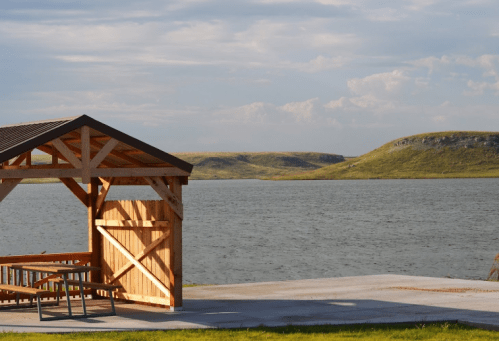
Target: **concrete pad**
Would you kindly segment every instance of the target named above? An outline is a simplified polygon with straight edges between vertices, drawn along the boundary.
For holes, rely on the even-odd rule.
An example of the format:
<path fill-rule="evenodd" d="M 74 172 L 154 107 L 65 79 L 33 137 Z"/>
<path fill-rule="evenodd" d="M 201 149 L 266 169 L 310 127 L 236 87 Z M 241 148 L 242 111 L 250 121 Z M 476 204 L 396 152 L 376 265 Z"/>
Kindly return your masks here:
<path fill-rule="evenodd" d="M 184 310 L 175 312 L 160 308 L 116 302 L 117 316 L 40 322 L 35 308 L 0 310 L 0 332 L 58 332 L 177 329 L 198 328 L 243 328 L 261 326 L 311 325 L 322 324 L 342 325 L 347 324 L 448 321 L 458 321 L 492 329 L 499 329 L 499 283 L 469 280 L 390 275 L 352 277 L 241 284 L 192 287 L 184 289 Z M 109 300 L 86 300 L 89 312 L 109 310 Z M 44 307 L 45 316 L 66 314 L 63 305 L 58 307 Z M 77 300 L 73 305 L 76 313 L 82 310 Z"/>

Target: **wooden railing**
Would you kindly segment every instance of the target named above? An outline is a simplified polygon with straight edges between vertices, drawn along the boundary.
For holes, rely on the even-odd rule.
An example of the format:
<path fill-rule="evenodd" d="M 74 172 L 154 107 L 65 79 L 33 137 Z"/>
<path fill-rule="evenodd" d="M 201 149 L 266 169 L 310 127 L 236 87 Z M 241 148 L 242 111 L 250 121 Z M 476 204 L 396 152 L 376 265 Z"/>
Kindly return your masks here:
<path fill-rule="evenodd" d="M 9 256 L 0 256 L 0 284 L 18 284 L 17 271 L 2 264 L 13 263 L 44 262 L 51 263 L 73 264 L 78 265 L 88 265 L 91 258 L 91 252 L 82 252 L 78 253 L 69 253 L 53 254 L 31 255 Z M 45 273 L 37 273 L 33 283 L 33 276 L 27 275 L 25 271 L 20 281 L 21 285 L 39 288 L 51 291 L 49 295 L 44 296 L 42 300 L 55 300 L 57 292 L 57 286 L 52 282 L 48 280 L 58 276 Z M 5 303 L 10 303 L 15 302 L 16 294 L 12 293 L 8 294 L 4 292 L 0 292 L 0 304 Z M 70 286 L 70 295 L 73 297 L 80 297 L 80 292 L 78 288 Z M 25 295 L 21 295 L 21 303 L 30 297 Z M 69 274 L 68 278 L 75 279 L 73 274 Z M 85 290 L 85 295 L 90 294 L 91 290 Z M 83 280 L 88 281 L 88 272 Z"/>

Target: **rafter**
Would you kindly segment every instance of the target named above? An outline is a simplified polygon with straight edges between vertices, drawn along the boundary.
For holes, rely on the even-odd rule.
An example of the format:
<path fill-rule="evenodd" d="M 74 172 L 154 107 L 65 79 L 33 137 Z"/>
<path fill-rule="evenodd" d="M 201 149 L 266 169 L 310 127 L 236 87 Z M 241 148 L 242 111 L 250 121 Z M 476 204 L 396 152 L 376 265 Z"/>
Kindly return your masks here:
<path fill-rule="evenodd" d="M 105 199 L 110 189 L 110 188 L 114 182 L 115 178 L 111 178 L 99 178 L 102 183 L 103 184 L 97 199 L 96 206 L 96 217 L 99 217 L 100 213 L 100 212 L 105 201 Z"/>
<path fill-rule="evenodd" d="M 10 165 L 16 166 L 20 165 L 25 159 L 26 161 L 27 155 L 28 154 L 24 153 L 23 154 L 17 157 L 17 159 Z"/>
<path fill-rule="evenodd" d="M 77 157 L 81 157 L 81 150 L 78 148 L 71 145 L 67 145 L 67 146 L 70 150 L 74 152 Z M 36 148 L 38 149 L 45 152 L 45 153 L 50 154 L 51 154 L 52 147 L 47 147 L 43 145 Z M 114 167 L 118 166 L 115 163 L 109 162 L 105 160 L 101 162 L 101 164 L 107 167 Z M 58 153 L 58 157 L 65 161 L 68 161 L 61 155 L 63 154 Z M 94 156 L 98 154 L 96 153 L 91 153 L 91 157 L 96 157 Z"/>
<path fill-rule="evenodd" d="M 133 158 L 121 152 L 114 150 L 110 152 L 110 154 L 137 166 L 144 167 L 149 167 L 149 165 Z M 99 149 L 100 149 L 104 146 L 102 144 L 96 141 L 91 140 L 90 143 L 93 146 Z M 78 136 L 77 132 L 70 133 L 74 136 Z"/>
<path fill-rule="evenodd" d="M 0 185 L 0 203 L 22 180 L 22 178 L 15 178 L 13 179 L 4 179 Z"/>
<path fill-rule="evenodd" d="M 115 139 L 112 139 L 108 141 L 92 159 L 89 166 L 91 168 L 97 168 L 99 165 L 113 149 L 119 142 L 119 141 Z"/>
<path fill-rule="evenodd" d="M 66 186 L 83 204 L 88 207 L 88 195 L 86 191 L 82 189 L 80 185 L 72 178 L 59 178 Z"/>
<path fill-rule="evenodd" d="M 55 146 L 58 151 L 76 168 L 82 168 L 82 161 L 69 149 L 67 145 L 58 138 L 55 139 L 51 141 L 51 142 L 53 146 Z"/>
<path fill-rule="evenodd" d="M 134 150 L 130 150 L 122 151 L 122 153 L 128 155 L 132 155 L 145 154 L 145 152 L 141 150 L 135 149 Z"/>
<path fill-rule="evenodd" d="M 90 137 L 90 140 L 93 141 L 107 141 L 111 139 L 111 137 L 107 136 L 97 136 L 93 137 Z M 61 139 L 66 143 L 81 143 L 81 138 L 77 137 L 79 138 L 71 138 Z"/>
<path fill-rule="evenodd" d="M 172 209 L 176 213 L 180 219 L 183 219 L 183 206 L 181 200 L 178 199 L 167 186 L 161 177 L 143 177 L 149 184 L 157 193 Z"/>

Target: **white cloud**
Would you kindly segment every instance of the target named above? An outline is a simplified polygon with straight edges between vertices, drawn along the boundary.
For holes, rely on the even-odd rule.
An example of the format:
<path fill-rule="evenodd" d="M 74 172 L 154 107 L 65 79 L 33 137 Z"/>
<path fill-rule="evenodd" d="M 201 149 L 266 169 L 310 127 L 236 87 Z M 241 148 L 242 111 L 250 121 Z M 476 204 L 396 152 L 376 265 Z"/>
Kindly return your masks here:
<path fill-rule="evenodd" d="M 413 11 L 420 11 L 439 2 L 439 0 L 404 0 L 410 3 L 408 6 L 409 9 Z"/>
<path fill-rule="evenodd" d="M 456 58 L 456 64 L 465 65 L 471 67 L 484 69 L 483 77 L 494 77 L 499 80 L 497 69 L 499 65 L 499 55 L 486 54 L 488 55 L 483 55 L 478 57 L 474 59 L 467 56 L 460 56 Z"/>
<path fill-rule="evenodd" d="M 345 97 L 341 97 L 341 98 L 337 100 L 333 100 L 324 105 L 325 108 L 334 110 L 337 109 L 344 108 L 350 104 L 351 104 L 350 100 L 349 99 Z"/>
<path fill-rule="evenodd" d="M 343 57 L 326 57 L 320 54 L 319 56 L 309 61 L 304 63 L 287 61 L 279 63 L 279 67 L 283 68 L 292 69 L 298 70 L 303 72 L 312 73 L 334 69 L 341 68 L 347 64 L 347 59 Z"/>
<path fill-rule="evenodd" d="M 215 117 L 221 121 L 219 122 L 232 123 L 255 124 L 262 124 L 267 122 L 272 119 L 271 115 L 275 110 L 275 106 L 267 103 L 259 102 L 255 102 L 253 103 L 233 108 L 227 108 L 219 110 L 215 112 Z"/>
<path fill-rule="evenodd" d="M 468 96 L 474 96 L 483 95 L 485 90 L 490 90 L 488 89 L 495 91 L 495 95 L 499 97 L 499 81 L 495 83 L 481 82 L 476 82 L 472 80 L 469 80 L 467 84 L 471 91 L 464 91 L 464 94 Z"/>
<path fill-rule="evenodd" d="M 230 38 L 229 30 L 228 29 L 223 22 L 218 20 L 213 22 L 206 22 L 198 21 L 183 23 L 180 28 L 167 32 L 163 39 L 166 43 L 185 45 L 191 47 L 195 47 L 199 45 L 206 45 L 213 41 L 218 42 Z"/>
<path fill-rule="evenodd" d="M 4 21 L 0 23 L 0 40 L 6 40 L 25 41 L 38 46 L 44 49 L 61 50 L 83 51 L 87 52 L 98 51 L 109 51 L 120 49 L 128 48 L 132 50 L 154 39 L 158 30 L 158 24 L 154 23 L 149 23 L 141 24 L 130 22 L 119 23 L 111 25 L 100 24 L 98 25 L 62 25 L 54 24 L 22 23 L 10 21 Z"/>
<path fill-rule="evenodd" d="M 310 123 L 315 121 L 315 111 L 317 108 L 318 98 L 314 98 L 301 102 L 294 102 L 288 103 L 278 108 L 283 111 L 290 113 L 294 115 L 296 122 L 305 122 Z"/>
<path fill-rule="evenodd" d="M 442 66 L 447 65 L 448 65 L 452 62 L 448 56 L 443 56 L 439 58 L 432 56 L 429 57 L 423 58 L 413 61 L 407 63 L 411 64 L 417 67 L 424 67 L 428 69 L 428 73 L 431 74 L 436 70 L 439 70 Z"/>
<path fill-rule="evenodd" d="M 406 83 L 411 79 L 406 74 L 406 72 L 399 70 L 395 70 L 390 72 L 374 74 L 363 78 L 354 78 L 347 81 L 347 86 L 353 93 L 361 95 L 366 94 L 381 96 L 390 96 L 399 92 L 405 83 Z"/>
<path fill-rule="evenodd" d="M 350 5 L 354 4 L 357 1 L 351 0 L 311 0 L 313 1 L 307 0 L 256 0 L 256 2 L 267 4 L 272 4 L 279 3 L 277 4 L 294 3 L 305 3 L 314 2 L 319 3 L 325 5 L 331 5 L 335 6 Z"/>
<path fill-rule="evenodd" d="M 384 8 L 372 9 L 367 12 L 367 16 L 369 20 L 382 22 L 397 21 L 404 20 L 402 19 L 407 18 L 408 15 L 395 8 L 390 8 L 386 7 Z"/>

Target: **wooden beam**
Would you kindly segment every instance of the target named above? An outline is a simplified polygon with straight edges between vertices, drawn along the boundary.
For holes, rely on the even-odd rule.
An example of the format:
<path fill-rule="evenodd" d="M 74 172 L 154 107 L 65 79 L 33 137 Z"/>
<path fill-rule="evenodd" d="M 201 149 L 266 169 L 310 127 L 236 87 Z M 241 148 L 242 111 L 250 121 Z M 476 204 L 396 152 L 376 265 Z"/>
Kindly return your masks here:
<path fill-rule="evenodd" d="M 91 252 L 91 256 L 90 265 L 92 266 L 101 267 L 102 244 L 101 239 L 96 227 L 95 223 L 96 215 L 96 204 L 98 193 L 98 187 L 97 183 L 98 179 L 91 179 L 88 185 L 88 232 L 89 244 L 88 251 Z M 102 275 L 100 270 L 98 271 L 90 271 L 90 282 L 102 283 Z M 92 295 L 95 296 L 97 292 L 96 290 L 92 290 Z"/>
<path fill-rule="evenodd" d="M 97 168 L 100 164 L 119 142 L 119 141 L 115 139 L 112 139 L 108 141 L 91 161 L 89 165 L 90 168 Z"/>
<path fill-rule="evenodd" d="M 147 168 L 100 168 L 92 169 L 91 173 L 93 177 L 136 177 L 175 176 L 188 176 L 190 174 L 176 167 L 160 168 L 156 168 L 151 167 Z"/>
<path fill-rule="evenodd" d="M 111 186 L 112 186 L 115 179 L 116 178 L 110 178 L 109 180 L 104 178 L 100 178 L 100 182 L 101 181 L 103 185 L 97 199 L 96 206 L 96 217 L 100 217 L 100 212 L 105 201 L 105 199 L 109 191 Z"/>
<path fill-rule="evenodd" d="M 16 167 L 13 169 L 0 169 L 0 178 L 4 179 L 21 178 L 57 178 L 82 177 L 82 169 L 69 168 L 72 166 L 70 165 L 59 164 L 59 168 L 53 168 L 53 165 L 41 165 L 33 166 L 30 168 L 22 168 Z M 98 168 L 90 170 L 90 176 L 95 178 L 98 177 L 104 178 L 117 177 L 123 177 L 127 178 L 134 177 L 150 177 L 173 176 L 187 176 L 188 173 L 177 168 L 171 167 L 166 168 Z"/>
<path fill-rule="evenodd" d="M 146 268 L 139 262 L 135 258 L 126 248 L 111 235 L 101 226 L 97 226 L 97 230 L 114 246 L 138 269 L 154 284 L 158 287 L 160 291 L 164 293 L 168 297 L 170 297 L 170 292 L 166 286 L 162 283 Z"/>
<path fill-rule="evenodd" d="M 91 141 L 107 141 L 111 139 L 111 137 L 107 136 L 95 136 L 90 138 Z M 79 137 L 75 138 L 73 138 L 63 139 L 64 142 L 69 144 L 70 143 L 81 143 L 81 138 Z"/>
<path fill-rule="evenodd" d="M 64 183 L 69 190 L 86 206 L 88 207 L 88 194 L 81 187 L 73 178 L 59 178 L 62 183 Z"/>
<path fill-rule="evenodd" d="M 67 163 L 68 164 L 58 164 L 58 165 L 54 167 L 54 165 L 50 164 L 45 164 L 33 165 L 29 167 L 25 165 L 15 166 L 11 165 L 7 166 L 4 167 L 4 170 L 10 170 L 10 171 L 14 170 L 41 169 L 75 169 L 71 164 Z"/>
<path fill-rule="evenodd" d="M 153 164 L 147 164 L 142 162 L 127 155 L 128 154 L 132 155 L 135 154 L 145 154 L 144 152 L 139 150 L 135 151 L 120 152 L 113 149 L 109 154 L 115 156 L 132 164 L 132 166 L 139 166 L 143 168 L 150 167 L 156 167 L 159 165 Z M 103 148 L 103 145 L 97 142 L 94 138 L 90 138 L 90 142 L 91 146 L 99 149 L 99 150 Z M 76 138 L 81 139 L 81 137 L 79 133 L 75 131 L 69 133 Z M 184 172 L 184 176 L 189 176 L 191 173 Z M 158 166 L 163 168 L 164 163 Z M 106 160 L 101 163 L 105 164 Z M 179 175 L 171 175 L 174 176 L 181 176 Z M 113 167 L 112 165 L 108 167 Z M 126 167 L 128 166 L 123 166 Z"/>
<path fill-rule="evenodd" d="M 59 159 L 69 162 L 63 155 L 58 152 L 54 145 L 51 144 L 50 146 L 48 145 L 42 145 L 35 148 L 46 153 L 52 156 L 51 166 L 55 166 L 59 165 Z"/>
<path fill-rule="evenodd" d="M 81 169 L 73 169 L 75 168 L 67 169 L 63 169 L 54 168 L 50 169 L 27 169 L 5 170 L 0 170 L 0 178 L 6 179 L 25 178 L 72 178 L 81 176 Z"/>
<path fill-rule="evenodd" d="M 22 178 L 16 178 L 18 179 L 13 178 L 15 179 L 9 179 L 5 180 L 5 178 L 0 185 L 0 203 L 22 180 Z"/>
<path fill-rule="evenodd" d="M 138 227 L 142 228 L 163 227 L 161 228 L 169 227 L 170 225 L 169 221 L 147 220 L 116 220 L 96 219 L 96 225 L 100 226 L 123 227 Z"/>
<path fill-rule="evenodd" d="M 51 142 L 62 155 L 76 168 L 82 169 L 82 161 L 76 157 L 74 153 L 69 149 L 67 145 L 62 142 L 59 138 L 57 138 L 52 141 Z"/>
<path fill-rule="evenodd" d="M 122 151 L 122 153 L 128 155 L 132 155 L 145 154 L 145 152 L 141 150 L 137 149 L 132 149 L 134 150 L 130 150 Z"/>
<path fill-rule="evenodd" d="M 149 184 L 158 194 L 173 210 L 177 214 L 180 219 L 183 219 L 183 206 L 180 200 L 173 194 L 160 177 L 143 177 Z"/>
<path fill-rule="evenodd" d="M 10 165 L 14 166 L 18 166 L 22 164 L 21 163 L 27 158 L 27 153 L 25 153 L 21 155 L 17 157 L 17 159 Z"/>
<path fill-rule="evenodd" d="M 31 156 L 32 151 L 31 150 L 27 152 L 26 155 L 26 165 L 30 167 L 32 164 L 32 154 Z"/>
<path fill-rule="evenodd" d="M 155 248 L 164 240 L 170 236 L 170 231 L 166 231 L 166 232 L 162 234 L 159 238 L 149 245 L 141 252 L 137 255 L 136 255 L 134 259 L 139 262 L 148 254 Z M 118 279 L 127 271 L 134 265 L 130 260 L 129 262 L 116 271 L 114 273 L 109 279 L 109 283 L 112 283 Z"/>
<path fill-rule="evenodd" d="M 117 164 L 115 163 L 104 160 L 104 161 L 101 162 L 101 164 L 111 168 L 113 167 L 117 167 Z M 80 153 L 82 153 L 80 149 L 71 145 L 68 145 L 68 149 L 69 148 L 77 154 L 75 155 L 83 155 Z M 69 133 L 70 134 L 73 136 L 78 137 L 78 141 L 81 141 L 81 136 L 78 132 L 74 131 Z M 97 153 L 91 153 L 90 158 L 94 158 Z M 92 141 L 92 138 L 89 140 Z M 101 146 L 100 143 L 99 146 Z"/>
<path fill-rule="evenodd" d="M 91 179 L 90 170 L 91 151 L 90 148 L 90 130 L 88 126 L 83 126 L 81 129 L 81 141 L 82 163 L 82 183 L 89 184 Z"/>
<path fill-rule="evenodd" d="M 170 299 L 169 298 L 165 298 L 145 295 L 131 294 L 124 292 L 116 292 L 112 294 L 118 299 L 122 299 L 125 300 L 142 302 L 151 304 L 169 306 Z M 103 292 L 106 296 L 107 292 Z"/>
<path fill-rule="evenodd" d="M 81 150 L 76 147 L 72 146 L 73 145 L 68 145 L 68 148 L 70 148 L 70 150 L 74 151 L 76 155 L 81 157 L 82 155 L 82 154 Z M 102 161 L 101 164 L 108 167 L 117 167 L 117 164 L 112 162 L 104 161 Z M 91 153 L 90 157 L 93 158 L 98 153 Z"/>
<path fill-rule="evenodd" d="M 137 186 L 136 185 L 148 186 L 149 184 L 141 177 L 123 177 L 121 178 L 116 178 L 113 184 L 115 186 L 119 186 L 126 185 L 128 186 L 133 185 Z"/>
<path fill-rule="evenodd" d="M 121 152 L 114 150 L 115 151 L 111 151 L 110 154 L 120 158 L 137 166 L 146 167 L 148 167 L 148 165 L 125 154 Z M 97 142 L 91 142 L 92 146 L 99 148 L 102 148 L 102 144 L 101 144 Z"/>
<path fill-rule="evenodd" d="M 181 309 L 183 305 L 182 282 L 183 282 L 182 275 L 182 223 L 181 218 L 172 215 L 173 220 L 172 223 L 172 233 L 170 239 L 170 284 L 171 293 L 172 293 L 170 304 L 173 309 L 177 308 Z M 168 179 L 171 191 L 180 202 L 182 201 L 182 186 L 178 177 Z"/>
<path fill-rule="evenodd" d="M 110 154 L 118 157 L 126 161 L 138 166 L 144 167 L 148 167 L 148 165 L 125 154 L 121 152 L 115 151 L 111 151 Z M 90 144 L 95 147 L 99 149 L 100 149 L 104 146 L 103 145 L 96 141 L 94 141 L 90 140 Z M 70 133 L 74 136 L 77 137 L 82 137 L 75 131 Z"/>
<path fill-rule="evenodd" d="M 52 144 L 51 150 L 52 150 L 51 152 L 45 151 L 47 153 L 52 155 L 52 165 L 57 165 L 59 157 L 58 158 L 58 153 L 55 147 Z M 43 149 L 40 149 L 40 146 L 37 148 L 43 151 Z"/>

